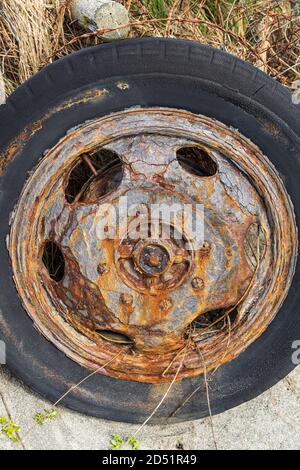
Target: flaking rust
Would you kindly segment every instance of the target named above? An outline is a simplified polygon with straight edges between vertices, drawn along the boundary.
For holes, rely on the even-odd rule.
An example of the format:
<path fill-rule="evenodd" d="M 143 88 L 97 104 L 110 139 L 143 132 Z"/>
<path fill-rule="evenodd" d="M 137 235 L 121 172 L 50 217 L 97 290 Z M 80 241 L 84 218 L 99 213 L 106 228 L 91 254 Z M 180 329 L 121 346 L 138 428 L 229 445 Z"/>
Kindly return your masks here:
<path fill-rule="evenodd" d="M 28 140 L 40 130 L 41 130 L 44 124 L 50 117 L 67 109 L 82 105 L 86 103 L 102 99 L 110 92 L 104 88 L 96 88 L 96 87 L 85 91 L 55 106 L 45 113 L 42 118 L 34 122 L 25 128 L 10 144 L 3 153 L 0 153 L 0 176 L 3 174 L 8 163 L 14 159 L 24 148 Z"/>
<path fill-rule="evenodd" d="M 263 332 L 275 315 L 289 288 L 297 252 L 297 234 L 291 204 L 279 176 L 257 147 L 237 132 L 211 119 L 182 111 L 165 109 L 132 109 L 87 123 L 69 132 L 42 160 L 28 181 L 18 205 L 12 226 L 9 247 L 16 285 L 27 311 L 40 331 L 71 358 L 88 368 L 95 369 L 111 360 L 103 372 L 115 377 L 146 382 L 169 382 L 178 371 L 178 379 L 203 373 L 203 364 L 209 370 L 235 357 Z M 126 215 L 126 222 L 120 218 L 121 233 L 115 238 L 99 239 L 96 226 L 104 215 L 98 210 L 105 204 L 117 205 L 125 195 L 129 205 L 140 203 L 150 210 L 153 205 L 191 205 L 195 214 L 200 204 L 204 211 L 204 236 L 200 245 L 196 245 L 188 230 L 182 232 L 182 239 L 176 238 L 176 222 L 159 221 L 162 229 L 164 224 L 170 225 L 170 236 L 163 240 L 149 232 L 148 237 L 131 238 L 131 227 L 135 222 L 136 214 Z M 216 172 L 205 178 L 190 174 L 180 165 L 176 155 L 177 149 L 192 146 L 201 148 L 215 164 Z M 100 147 L 109 150 L 120 157 L 123 167 L 121 179 L 112 190 L 107 190 L 107 182 L 88 156 Z M 66 190 L 72 169 L 80 159 L 85 161 L 92 174 L 77 200 L 67 202 Z M 43 261 L 43 250 L 47 240 L 51 240 L 61 251 L 64 261 L 64 274 L 60 280 L 52 279 Z M 255 253 L 250 260 L 245 250 L 245 242 L 252 226 L 262 227 L 256 247 L 255 236 L 251 238 L 249 250 Z M 208 320 L 217 312 L 225 312 L 224 320 L 216 326 L 213 320 Z M 233 311 L 237 305 L 236 316 L 228 318 L 225 311 Z M 105 176 L 113 179 L 113 170 Z"/>

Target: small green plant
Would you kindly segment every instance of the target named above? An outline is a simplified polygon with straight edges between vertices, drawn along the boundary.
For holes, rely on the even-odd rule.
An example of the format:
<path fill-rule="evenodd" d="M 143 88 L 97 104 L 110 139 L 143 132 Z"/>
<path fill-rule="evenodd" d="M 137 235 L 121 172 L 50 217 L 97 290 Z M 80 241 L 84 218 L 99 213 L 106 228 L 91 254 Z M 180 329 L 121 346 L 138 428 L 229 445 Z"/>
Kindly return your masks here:
<path fill-rule="evenodd" d="M 111 440 L 110 444 L 111 444 L 110 450 L 120 450 L 122 448 L 123 444 L 123 439 L 117 434 L 115 434 Z"/>
<path fill-rule="evenodd" d="M 17 434 L 20 429 L 20 426 L 15 423 L 11 420 L 9 420 L 3 416 L 1 416 L 0 419 L 1 433 L 5 434 L 8 438 L 14 442 L 19 442 L 19 438 Z"/>
<path fill-rule="evenodd" d="M 48 420 L 52 420 L 56 419 L 57 415 L 58 415 L 58 411 L 54 409 L 49 410 L 45 409 L 44 408 L 44 412 L 40 412 L 36 413 L 33 419 L 37 424 L 42 425 Z"/>
<path fill-rule="evenodd" d="M 39 412 L 41 413 L 36 413 L 36 415 L 34 417 L 35 422 L 40 425 L 43 425 L 46 419 L 45 413 Z"/>
<path fill-rule="evenodd" d="M 133 436 L 129 436 L 127 440 L 127 443 L 130 447 L 131 445 L 132 450 L 139 450 L 140 448 L 139 439 Z"/>
<path fill-rule="evenodd" d="M 110 445 L 110 450 L 118 450 L 122 449 L 124 445 L 131 448 L 133 450 L 139 450 L 140 448 L 139 442 L 138 438 L 135 437 L 130 435 L 125 441 L 122 439 L 120 435 L 116 434 L 115 434 L 111 440 L 110 442 L 111 446 Z"/>

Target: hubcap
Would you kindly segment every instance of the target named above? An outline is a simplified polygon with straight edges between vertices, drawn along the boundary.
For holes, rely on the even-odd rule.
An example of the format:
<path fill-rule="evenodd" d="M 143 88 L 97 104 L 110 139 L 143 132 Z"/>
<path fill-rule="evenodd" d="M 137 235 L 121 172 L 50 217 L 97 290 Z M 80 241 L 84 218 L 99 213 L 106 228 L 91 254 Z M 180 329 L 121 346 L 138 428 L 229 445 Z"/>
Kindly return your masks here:
<path fill-rule="evenodd" d="M 134 256 L 136 269 L 140 271 L 149 276 L 157 276 L 165 272 L 170 266 L 171 256 L 167 247 L 160 243 L 151 240 L 147 242 L 142 241 L 134 250 Z"/>
<path fill-rule="evenodd" d="M 277 172 L 256 146 L 237 132 L 214 120 L 182 111 L 166 109 L 133 109 L 89 122 L 69 132 L 41 161 L 26 183 L 15 212 L 11 230 L 9 248 L 16 286 L 27 311 L 40 331 L 61 350 L 78 363 L 95 370 L 107 362 L 105 373 L 114 377 L 147 382 L 170 381 L 178 370 L 178 379 L 200 374 L 234 358 L 262 333 L 276 314 L 290 287 L 297 253 L 297 232 L 291 203 Z M 169 219 L 165 214 L 174 206 L 187 209 L 191 225 L 176 216 Z"/>

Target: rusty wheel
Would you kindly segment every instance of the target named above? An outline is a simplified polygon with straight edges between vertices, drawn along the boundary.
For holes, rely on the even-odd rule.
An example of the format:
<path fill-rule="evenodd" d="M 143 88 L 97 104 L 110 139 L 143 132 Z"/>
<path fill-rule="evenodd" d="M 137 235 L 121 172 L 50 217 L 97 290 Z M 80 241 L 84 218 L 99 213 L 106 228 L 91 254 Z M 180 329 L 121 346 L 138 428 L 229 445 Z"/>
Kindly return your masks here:
<path fill-rule="evenodd" d="M 291 339 L 300 329 L 299 321 L 292 331 L 292 306 L 299 293 L 294 289 L 297 254 L 296 198 L 293 183 L 298 177 L 298 162 L 293 155 L 300 147 L 294 131 L 298 121 L 288 116 L 289 108 L 277 109 L 273 81 L 249 66 L 222 52 L 223 66 L 215 59 L 215 50 L 186 42 L 163 40 L 134 40 L 84 51 L 54 64 L 17 91 L 0 115 L 1 123 L 27 100 L 35 111 L 35 118 L 24 108 L 13 132 L 20 137 L 13 139 L 8 128 L 3 139 L 4 156 L 1 207 L 3 235 L 10 228 L 2 253 L 4 264 L 0 297 L 3 336 L 8 344 L 8 365 L 32 386 L 53 400 L 88 369 L 99 372 L 66 398 L 65 405 L 97 416 L 134 421 L 142 421 L 176 377 L 171 394 L 157 414 L 157 419 L 172 415 L 172 419 L 187 419 L 207 415 L 206 391 L 203 382 L 203 372 L 211 375 L 212 412 L 220 412 L 258 394 L 293 368 Z M 261 94 L 262 104 L 248 97 L 240 76 L 243 67 L 255 75 L 256 85 L 262 80 L 272 87 L 273 103 Z M 64 80 L 57 91 L 53 81 L 66 68 L 72 85 L 69 96 L 64 96 Z M 97 69 L 97 61 L 106 60 L 118 51 L 118 58 L 104 74 Z M 214 76 L 208 87 L 204 79 L 207 72 L 194 67 L 197 60 L 203 60 Z M 43 106 L 44 94 L 34 92 L 38 83 L 46 87 L 50 105 Z M 132 50 L 148 58 L 144 64 L 136 64 Z M 226 72 L 239 91 L 226 87 Z M 173 53 L 186 50 L 176 62 Z M 36 369 L 41 380 L 37 382 L 31 374 Z M 185 403 L 185 399 L 197 388 L 198 393 Z M 86 69 L 82 76 L 79 70 L 85 63 Z M 180 67 L 189 68 L 182 76 Z M 22 350 L 26 353 L 21 358 L 16 354 Z"/>

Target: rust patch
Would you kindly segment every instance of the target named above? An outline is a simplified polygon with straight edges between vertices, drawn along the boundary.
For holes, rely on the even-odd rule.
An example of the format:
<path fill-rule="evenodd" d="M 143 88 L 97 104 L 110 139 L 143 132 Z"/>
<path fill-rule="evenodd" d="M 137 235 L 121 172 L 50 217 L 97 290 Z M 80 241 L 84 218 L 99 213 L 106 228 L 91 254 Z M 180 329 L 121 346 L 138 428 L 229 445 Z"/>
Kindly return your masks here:
<path fill-rule="evenodd" d="M 36 132 L 42 128 L 44 123 L 53 115 L 66 109 L 73 108 L 71 107 L 104 98 L 109 92 L 105 89 L 98 89 L 90 89 L 71 99 L 67 100 L 50 110 L 38 121 L 31 124 L 23 130 L 5 150 L 0 156 L 0 177 L 4 172 L 7 164 L 15 158 L 16 154 L 20 152 L 24 147 L 26 143 Z"/>
<path fill-rule="evenodd" d="M 9 248 L 17 288 L 27 310 L 39 331 L 76 362 L 95 370 L 123 351 L 106 369 L 105 373 L 115 377 L 147 382 L 169 382 L 182 363 L 177 380 L 202 373 L 204 362 L 208 370 L 234 358 L 262 333 L 276 314 L 290 286 L 297 254 L 297 232 L 291 204 L 279 176 L 257 147 L 234 130 L 208 118 L 181 111 L 164 109 L 133 109 L 90 122 L 69 132 L 42 160 L 27 182 L 17 207 L 11 229 Z M 152 205 L 190 204 L 195 212 L 200 203 L 204 209 L 205 236 L 200 246 L 196 246 L 187 228 L 181 239 L 176 237 L 177 222 L 168 223 L 170 237 L 162 240 L 151 233 L 145 238 L 132 239 L 130 226 L 135 223 L 136 214 L 126 214 L 127 228 L 113 239 L 99 239 L 95 227 L 105 217 L 98 210 L 106 204 L 116 204 L 125 194 L 129 202 Z M 113 190 L 107 193 L 103 189 L 106 185 L 100 169 L 95 169 L 87 155 L 100 147 L 114 151 L 123 161 L 122 182 Z M 203 147 L 216 163 L 217 172 L 204 178 L 189 173 L 179 165 L 175 154 L 179 147 Z M 92 173 L 79 199 L 71 203 L 66 200 L 66 189 L 70 172 L 79 158 L 83 158 Z M 64 254 L 64 277 L 58 282 L 51 278 L 41 259 L 41 248 L 47 240 L 53 240 Z M 245 244 L 250 228 L 256 225 L 263 229 L 263 254 L 259 235 L 256 251 L 254 234 L 246 251 Z M 230 336 L 228 316 L 236 305 L 238 310 L 230 318 Z M 109 217 L 106 222 L 108 230 L 113 224 Z M 120 219 L 121 229 L 126 220 Z"/>

